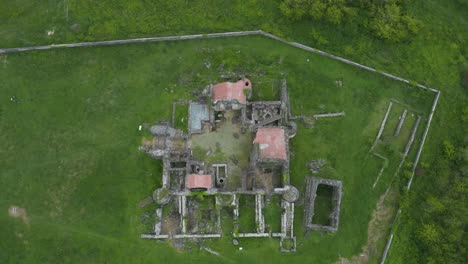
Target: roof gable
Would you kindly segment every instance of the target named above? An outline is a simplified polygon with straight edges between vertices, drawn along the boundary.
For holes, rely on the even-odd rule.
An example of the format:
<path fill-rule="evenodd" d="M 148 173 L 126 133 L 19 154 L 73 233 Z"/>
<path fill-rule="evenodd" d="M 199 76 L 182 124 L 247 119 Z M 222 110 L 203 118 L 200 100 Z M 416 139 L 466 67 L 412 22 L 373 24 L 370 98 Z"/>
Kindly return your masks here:
<path fill-rule="evenodd" d="M 247 104 L 247 98 L 246 94 L 243 90 L 251 90 L 252 86 L 250 80 L 244 79 L 234 83 L 232 82 L 225 82 L 217 84 L 212 87 L 212 99 L 214 103 L 221 100 L 230 101 L 236 101 L 242 104 Z"/>
<path fill-rule="evenodd" d="M 204 188 L 208 189 L 212 188 L 212 179 L 211 175 L 201 174 L 191 174 L 186 176 L 185 182 L 185 186 L 189 189 Z"/>

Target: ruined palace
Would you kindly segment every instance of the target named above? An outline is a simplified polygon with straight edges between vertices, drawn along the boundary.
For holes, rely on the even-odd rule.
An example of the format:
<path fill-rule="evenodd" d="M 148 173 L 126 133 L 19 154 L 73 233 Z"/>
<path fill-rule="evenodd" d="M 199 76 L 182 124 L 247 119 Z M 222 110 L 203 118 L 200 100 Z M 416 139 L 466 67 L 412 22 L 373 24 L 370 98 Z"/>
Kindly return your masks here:
<path fill-rule="evenodd" d="M 142 238 L 159 239 L 208 238 L 219 238 L 228 232 L 234 239 L 250 237 L 276 237 L 280 239 L 280 250 L 287 252 L 296 250 L 296 239 L 293 228 L 295 203 L 300 197 L 299 189 L 290 184 L 290 142 L 297 133 L 297 125 L 291 116 L 286 81 L 282 80 L 278 87 L 279 93 L 278 100 L 268 101 L 251 101 L 253 85 L 249 79 L 244 78 L 234 82 L 225 82 L 208 86 L 195 101 L 179 101 L 174 103 L 172 122 L 164 122 L 146 127 L 151 134 L 151 139 L 145 139 L 140 149 L 154 158 L 162 161 L 162 187 L 155 190 L 151 199 L 158 205 L 155 213 L 156 219 L 152 233 L 142 234 Z M 277 206 L 279 226 L 275 230 L 265 219 L 265 206 Z M 181 119 L 186 121 L 186 128 L 175 127 L 177 106 L 185 106 L 189 112 Z M 248 229 L 243 225 L 241 218 L 245 209 L 255 220 L 255 228 Z M 230 225 L 224 224 L 221 215 L 221 210 L 230 210 L 231 214 Z M 314 228 L 310 224 L 311 215 L 309 207 L 307 227 Z M 252 201 L 252 206 L 242 206 L 244 200 Z M 338 223 L 336 219 L 333 226 L 335 231 Z"/>

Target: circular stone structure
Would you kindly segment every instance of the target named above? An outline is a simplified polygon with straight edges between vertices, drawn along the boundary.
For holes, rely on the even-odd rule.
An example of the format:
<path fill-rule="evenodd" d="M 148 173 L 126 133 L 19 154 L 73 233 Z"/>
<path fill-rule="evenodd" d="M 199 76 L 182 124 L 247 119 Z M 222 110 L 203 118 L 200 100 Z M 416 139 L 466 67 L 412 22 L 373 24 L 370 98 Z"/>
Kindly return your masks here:
<path fill-rule="evenodd" d="M 233 203 L 234 199 L 232 195 L 219 195 L 217 198 L 217 199 L 219 202 L 221 206 L 229 206 Z"/>
<path fill-rule="evenodd" d="M 161 205 L 166 204 L 168 203 L 170 199 L 169 190 L 166 188 L 158 188 L 160 189 L 156 189 L 153 194 L 153 199 L 156 203 Z"/>
<path fill-rule="evenodd" d="M 299 197 L 299 193 L 298 189 L 293 186 L 289 185 L 286 185 L 284 188 L 285 190 L 282 195 L 282 198 L 286 201 L 292 203 L 296 201 Z"/>

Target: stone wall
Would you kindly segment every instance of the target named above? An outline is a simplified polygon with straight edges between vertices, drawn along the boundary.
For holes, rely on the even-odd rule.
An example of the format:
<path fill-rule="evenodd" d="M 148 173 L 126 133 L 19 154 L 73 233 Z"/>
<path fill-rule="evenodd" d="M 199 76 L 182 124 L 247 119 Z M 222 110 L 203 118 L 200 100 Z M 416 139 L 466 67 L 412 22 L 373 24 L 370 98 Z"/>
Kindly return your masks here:
<path fill-rule="evenodd" d="M 305 177 L 306 186 L 305 197 L 304 227 L 307 229 L 325 230 L 334 232 L 338 230 L 342 193 L 342 182 L 337 180 L 326 179 L 314 177 Z M 315 204 L 315 199 L 317 195 L 317 189 L 319 185 L 327 185 L 333 187 L 333 194 L 332 201 L 334 205 L 334 209 L 330 216 L 330 225 L 325 225 L 313 224 L 313 220 Z"/>

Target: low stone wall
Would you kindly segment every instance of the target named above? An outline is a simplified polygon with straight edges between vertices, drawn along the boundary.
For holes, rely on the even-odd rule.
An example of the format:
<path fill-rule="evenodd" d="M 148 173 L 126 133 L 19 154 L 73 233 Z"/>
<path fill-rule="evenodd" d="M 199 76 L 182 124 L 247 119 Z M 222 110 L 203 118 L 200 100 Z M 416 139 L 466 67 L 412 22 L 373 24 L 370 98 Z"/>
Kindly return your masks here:
<path fill-rule="evenodd" d="M 314 177 L 305 177 L 306 185 L 305 202 L 304 225 L 305 229 L 312 229 L 332 231 L 334 232 L 338 230 L 339 222 L 339 217 L 341 204 L 342 192 L 342 182 L 337 180 L 333 180 Z M 333 188 L 333 196 L 332 198 L 334 206 L 334 210 L 330 216 L 330 224 L 329 226 L 314 224 L 312 223 L 314 214 L 315 200 L 318 186 L 322 184 L 334 187 Z"/>
<path fill-rule="evenodd" d="M 179 235 L 175 235 L 172 237 L 178 239 L 185 238 L 220 238 L 221 236 L 221 234 L 177 234 Z"/>
<path fill-rule="evenodd" d="M 345 112 L 336 112 L 338 113 L 334 113 L 318 114 L 312 116 L 317 119 L 319 118 L 334 117 L 345 116 Z"/>
<path fill-rule="evenodd" d="M 149 239 L 168 239 L 169 237 L 169 235 L 159 235 L 147 234 L 143 234 L 139 237 Z"/>
<path fill-rule="evenodd" d="M 406 118 L 408 110 L 406 108 L 403 113 L 400 117 L 399 122 L 397 126 L 396 130 L 394 134 L 395 137 L 399 135 L 403 124 Z"/>
<path fill-rule="evenodd" d="M 270 237 L 272 236 L 268 233 L 239 233 L 237 236 L 237 237 L 242 238 L 257 237 L 255 238 L 264 237 Z"/>
<path fill-rule="evenodd" d="M 162 208 L 157 208 L 155 214 L 156 212 L 157 221 L 154 226 L 154 230 L 155 235 L 160 235 L 161 231 L 162 223 Z"/>
<path fill-rule="evenodd" d="M 61 44 L 55 44 L 40 46 L 24 47 L 12 48 L 0 49 L 0 54 L 4 54 L 9 53 L 30 51 L 39 50 L 47 50 L 59 48 L 91 47 L 96 46 L 102 46 L 119 45 L 126 44 L 145 43 L 154 42 L 177 41 L 185 40 L 202 39 L 217 38 L 239 36 L 256 35 L 261 34 L 261 31 L 258 30 L 254 31 L 229 32 L 219 33 L 204 34 L 188 35 L 176 36 L 158 37 L 142 38 L 119 40 L 102 41 L 86 42 L 75 43 Z"/>
<path fill-rule="evenodd" d="M 440 90 L 436 95 L 433 103 L 426 127 L 424 132 L 423 135 L 415 160 L 413 163 L 412 174 L 410 179 L 407 185 L 408 191 L 411 187 L 411 185 L 414 177 L 415 171 L 419 161 L 425 142 L 427 135 L 429 131 L 434 113 L 437 106 L 440 95 Z"/>
<path fill-rule="evenodd" d="M 255 195 L 255 202 L 256 206 L 255 211 L 255 217 L 257 228 L 257 233 L 264 233 L 265 231 L 265 221 L 263 213 L 264 201 L 264 195 L 260 194 L 256 194 L 258 195 Z"/>
<path fill-rule="evenodd" d="M 141 238 L 152 239 L 169 239 L 171 238 L 176 239 L 195 238 L 220 238 L 221 236 L 221 234 L 179 234 L 171 236 L 167 235 L 157 235 L 147 234 L 143 234 L 142 233 Z"/>
<path fill-rule="evenodd" d="M 393 105 L 393 103 L 394 102 L 390 101 L 385 115 L 383 119 L 379 130 L 375 140 L 374 144 L 371 149 L 372 150 L 377 142 L 380 138 L 382 134 L 385 127 L 385 125 L 387 121 L 388 117 Z"/>
<path fill-rule="evenodd" d="M 293 237 L 294 235 L 293 229 L 294 217 L 294 203 L 290 203 L 284 200 L 282 200 L 282 209 L 283 209 L 281 221 L 281 232 L 283 235 L 283 237 Z"/>

